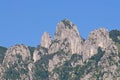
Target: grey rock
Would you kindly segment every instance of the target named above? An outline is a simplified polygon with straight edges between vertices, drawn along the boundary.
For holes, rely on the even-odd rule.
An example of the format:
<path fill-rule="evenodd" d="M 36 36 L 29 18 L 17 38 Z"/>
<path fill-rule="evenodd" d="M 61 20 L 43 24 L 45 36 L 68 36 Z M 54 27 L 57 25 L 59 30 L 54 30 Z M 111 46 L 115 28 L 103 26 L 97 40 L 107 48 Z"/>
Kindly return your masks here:
<path fill-rule="evenodd" d="M 5 75 L 8 74 L 10 75 L 8 71 L 10 71 L 12 68 L 12 72 L 13 70 L 17 72 L 15 73 L 19 73 L 19 75 L 18 80 L 20 78 L 22 80 L 29 80 L 29 74 L 27 73 L 28 67 L 28 65 L 31 61 L 31 57 L 30 52 L 27 46 L 20 44 L 21 45 L 16 45 L 12 47 L 9 48 L 5 54 L 5 56 L 3 60 L 2 66 L 3 66 L 5 71 L 2 73 L 5 74 L 2 76 L 6 79 L 5 77 L 8 77 L 6 76 Z M 23 73 L 19 71 L 24 70 L 27 72 L 25 73 Z M 14 74 L 15 75 L 17 74 L 11 73 L 12 76 Z"/>
<path fill-rule="evenodd" d="M 33 48 L 31 54 L 31 50 L 29 50 L 28 46 L 22 45 L 16 45 L 9 48 L 6 52 L 4 56 L 3 62 L 0 66 L 0 79 L 3 80 L 7 80 L 6 76 L 7 72 L 8 71 L 12 69 L 14 72 L 14 70 L 19 73 L 19 77 L 15 80 L 33 80 L 38 78 L 38 80 L 65 80 L 120 80 L 120 55 L 118 52 L 118 48 L 109 36 L 109 32 L 108 30 L 104 28 L 100 28 L 95 30 L 91 32 L 86 40 L 83 40 L 78 31 L 76 26 L 71 22 L 69 20 L 65 19 L 58 23 L 57 28 L 56 26 L 56 31 L 55 35 L 53 39 L 51 39 L 50 35 L 46 32 L 42 35 L 40 46 L 36 47 L 35 50 Z M 101 52 L 98 52 L 98 49 L 101 49 Z M 20 71 L 23 70 L 23 72 Z M 118 38 L 119 40 L 119 35 Z M 13 79 L 8 79 L 11 80 Z"/>
<path fill-rule="evenodd" d="M 51 39 L 50 35 L 48 34 L 50 33 L 45 32 L 44 33 L 41 39 L 41 46 L 47 48 L 49 48 L 50 45 L 52 40 Z"/>
<path fill-rule="evenodd" d="M 110 51 L 108 52 L 111 53 L 109 52 L 118 53 L 117 48 L 112 40 L 109 36 L 109 33 L 107 29 L 103 28 L 98 28 L 100 29 L 97 29 L 91 32 L 84 44 L 83 51 L 84 55 L 83 53 L 84 59 L 85 60 L 96 54 L 97 52 L 98 47 L 99 47 L 106 51 Z"/>
<path fill-rule="evenodd" d="M 48 49 L 44 47 L 38 46 L 33 53 L 33 57 L 34 63 L 39 60 L 40 60 L 43 55 L 47 55 L 48 53 Z"/>
<path fill-rule="evenodd" d="M 14 64 L 17 60 L 18 62 L 18 57 L 20 57 L 21 56 L 23 61 L 25 62 L 30 60 L 31 58 L 30 52 L 27 46 L 26 46 L 22 44 L 18 45 L 16 45 L 12 47 L 9 48 L 6 52 L 3 60 L 3 64 L 7 65 L 8 67 L 9 63 Z"/>
<path fill-rule="evenodd" d="M 80 54 L 81 50 L 82 50 L 82 46 L 83 40 L 80 36 L 76 26 L 71 22 L 68 20 L 66 19 L 58 23 L 56 31 L 54 38 L 54 40 L 64 42 L 62 41 L 67 40 L 70 46 L 70 51 L 72 54 L 75 53 Z M 57 44 L 56 44 L 52 45 L 52 49 L 53 47 L 53 46 L 57 48 L 58 49 L 62 48 L 61 47 L 61 45 Z M 50 53 L 52 53 L 56 51 L 50 51 Z M 49 49 L 51 50 L 51 48 Z"/>

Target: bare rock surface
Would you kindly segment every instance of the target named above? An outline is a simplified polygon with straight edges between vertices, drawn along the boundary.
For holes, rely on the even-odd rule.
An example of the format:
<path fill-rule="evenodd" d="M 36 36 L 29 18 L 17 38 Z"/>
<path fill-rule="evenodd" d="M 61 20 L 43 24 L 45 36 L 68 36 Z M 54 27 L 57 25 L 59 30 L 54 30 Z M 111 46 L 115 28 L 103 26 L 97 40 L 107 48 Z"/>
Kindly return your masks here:
<path fill-rule="evenodd" d="M 40 60 L 43 55 L 47 55 L 48 53 L 48 49 L 44 47 L 39 46 L 34 50 L 33 55 L 33 59 L 35 63 L 37 61 Z"/>
<path fill-rule="evenodd" d="M 50 33 L 45 32 L 44 33 L 41 39 L 41 46 L 47 48 L 49 48 L 50 45 L 52 40 L 51 39 L 50 35 L 48 34 Z"/>
<path fill-rule="evenodd" d="M 31 57 L 30 52 L 28 47 L 22 44 L 17 44 L 17 45 L 10 47 L 6 52 L 3 60 L 2 67 L 4 67 L 3 70 L 3 76 L 2 74 L 3 80 L 10 79 L 11 80 L 11 78 L 13 78 L 17 80 L 19 79 L 24 80 L 29 80 L 29 74 L 27 73 L 28 67 L 28 65 L 31 61 Z M 12 74 L 9 74 L 10 73 Z M 17 76 L 14 76 L 15 75 Z"/>
<path fill-rule="evenodd" d="M 56 30 L 55 36 L 54 37 L 54 41 L 52 42 L 57 41 L 58 41 L 62 42 L 66 40 L 67 40 L 70 46 L 70 51 L 72 54 L 76 53 L 80 54 L 80 53 L 82 49 L 83 40 L 80 35 L 78 31 L 76 26 L 71 22 L 69 20 L 65 19 L 66 20 L 62 20 L 62 21 L 58 23 Z M 51 48 L 56 47 L 58 49 L 62 48 L 61 47 L 61 45 L 59 44 L 53 44 L 52 47 L 50 47 L 50 50 L 52 49 Z M 53 51 L 52 51 L 49 52 L 51 53 L 52 52 L 53 53 Z"/>
<path fill-rule="evenodd" d="M 61 21 L 60 21 L 57 26 L 56 28 L 56 32 L 53 39 L 52 40 L 48 32 L 43 33 L 43 35 L 41 39 L 41 43 L 36 47 L 29 47 L 25 45 L 21 44 L 16 45 L 4 50 L 4 54 L 2 54 L 3 58 L 3 61 L 1 58 L 0 71 L 0 80 L 120 80 L 120 59 L 119 46 L 120 38 L 119 40 L 120 33 L 115 31 L 111 32 L 111 37 L 115 37 L 117 33 L 117 37 L 113 39 L 108 35 L 110 35 L 108 30 L 104 28 L 101 28 L 91 31 L 86 40 L 83 39 L 78 31 L 77 26 L 76 26 L 70 21 L 66 19 L 65 19 Z"/>
<path fill-rule="evenodd" d="M 9 63 L 15 64 L 13 63 L 16 62 L 18 59 L 19 58 L 21 57 L 24 62 L 27 61 L 29 61 L 31 58 L 30 52 L 27 46 L 26 46 L 22 44 L 18 45 L 16 45 L 12 47 L 11 47 L 6 51 L 5 56 L 3 62 L 3 64 L 5 64 L 9 65 Z"/>
<path fill-rule="evenodd" d="M 87 40 L 85 40 L 83 52 L 84 53 L 83 57 L 84 55 L 84 59 L 88 58 L 96 54 L 97 52 L 98 47 L 100 47 L 104 50 L 109 51 L 110 54 L 110 52 L 117 53 L 118 53 L 117 48 L 112 40 L 109 36 L 109 33 L 107 29 L 103 28 L 98 28 L 100 29 L 97 29 L 91 32 L 88 37 Z"/>

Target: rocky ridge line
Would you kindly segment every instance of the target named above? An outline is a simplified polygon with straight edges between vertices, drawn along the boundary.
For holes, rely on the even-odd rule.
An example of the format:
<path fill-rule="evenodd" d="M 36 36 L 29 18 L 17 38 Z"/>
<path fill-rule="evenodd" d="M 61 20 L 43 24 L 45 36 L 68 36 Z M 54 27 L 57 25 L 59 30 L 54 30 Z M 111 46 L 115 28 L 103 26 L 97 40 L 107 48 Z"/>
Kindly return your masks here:
<path fill-rule="evenodd" d="M 60 76 L 59 72 L 56 71 L 56 69 L 61 69 L 63 65 L 66 65 L 66 62 L 69 62 L 69 66 L 67 67 L 72 67 L 71 70 L 73 69 L 74 70 L 75 67 L 81 65 L 81 66 L 85 66 L 86 64 L 84 63 L 89 63 L 89 61 L 91 61 L 90 63 L 94 65 L 98 64 L 97 65 L 98 67 L 102 66 L 101 72 L 104 73 L 105 71 L 107 72 L 111 71 L 111 74 L 107 73 L 103 75 L 104 79 L 105 80 L 109 80 L 114 78 L 115 74 L 119 75 L 119 73 L 115 72 L 118 68 L 117 67 L 119 64 L 118 49 L 115 44 L 109 36 L 109 34 L 108 30 L 104 28 L 100 28 L 93 31 L 89 34 L 88 38 L 84 41 L 81 36 L 77 29 L 77 28 L 73 23 L 66 19 L 58 23 L 55 35 L 53 39 L 52 40 L 49 34 L 50 33 L 45 32 L 42 37 L 41 40 L 40 46 L 36 47 L 33 53 L 30 53 L 30 50 L 28 46 L 22 45 L 16 45 L 12 47 L 9 48 L 6 52 L 2 63 L 0 66 L 0 79 L 4 80 L 7 79 L 3 76 L 8 76 L 8 78 L 12 78 L 13 76 L 6 75 L 7 71 L 9 73 L 12 67 L 14 67 L 14 72 L 20 76 L 14 78 L 17 80 L 19 78 L 22 80 L 34 80 L 38 78 L 44 80 L 59 80 Z M 92 69 L 91 73 L 84 73 L 82 78 L 78 77 L 81 80 L 92 79 L 90 80 L 95 80 L 97 79 L 92 76 L 97 72 L 95 71 L 94 70 L 95 66 L 92 66 L 91 71 Z M 95 58 L 92 56 L 96 56 L 99 53 L 98 50 L 100 47 L 102 53 L 103 52 L 105 54 L 100 55 L 100 58 L 98 62 L 96 61 L 94 61 L 90 58 Z M 70 72 L 71 78 L 70 80 L 74 80 L 73 74 L 75 76 L 74 71 L 72 72 Z M 115 62 L 109 63 L 108 57 L 111 57 L 112 54 L 113 56 L 111 59 Z M 36 71 L 40 71 L 40 74 L 35 74 L 39 72 Z M 43 74 L 41 74 L 45 72 L 48 75 Z M 108 65 L 110 67 L 107 69 Z M 89 71 L 89 66 L 88 69 Z M 21 72 L 23 71 L 24 73 Z M 107 78 L 105 77 L 108 76 Z M 112 75 L 113 73 L 113 77 Z"/>

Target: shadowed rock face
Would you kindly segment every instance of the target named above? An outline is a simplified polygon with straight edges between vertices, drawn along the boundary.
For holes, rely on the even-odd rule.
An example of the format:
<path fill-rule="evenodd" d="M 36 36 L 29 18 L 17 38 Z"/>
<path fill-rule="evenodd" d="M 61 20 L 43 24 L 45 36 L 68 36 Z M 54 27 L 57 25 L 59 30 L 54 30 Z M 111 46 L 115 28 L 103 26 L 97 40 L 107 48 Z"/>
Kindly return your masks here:
<path fill-rule="evenodd" d="M 29 47 L 22 44 L 21 44 L 13 46 L 7 49 L 7 51 L 5 52 L 2 64 L 0 64 L 0 79 L 3 80 L 120 80 L 120 53 L 118 53 L 118 48 L 109 36 L 109 34 L 108 30 L 104 28 L 100 28 L 95 30 L 90 33 L 87 39 L 83 41 L 83 40 L 78 31 L 76 26 L 71 22 L 66 19 L 59 22 L 56 28 L 56 32 L 53 39 L 52 40 L 49 34 L 50 33 L 44 32 L 43 34 L 40 45 L 34 49 L 35 48 L 27 48 Z M 119 41 L 119 34 L 117 38 Z M 120 45 L 120 44 L 117 43 L 117 45 Z"/>

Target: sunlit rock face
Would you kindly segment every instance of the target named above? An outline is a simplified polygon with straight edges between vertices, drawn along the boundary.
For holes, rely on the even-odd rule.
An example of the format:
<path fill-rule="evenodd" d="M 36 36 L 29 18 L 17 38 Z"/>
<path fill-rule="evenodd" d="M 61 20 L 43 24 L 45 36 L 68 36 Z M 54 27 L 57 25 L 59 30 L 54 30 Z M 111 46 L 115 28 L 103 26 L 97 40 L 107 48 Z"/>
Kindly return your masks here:
<path fill-rule="evenodd" d="M 28 71 L 29 73 L 28 69 L 28 65 L 31 61 L 31 57 L 30 52 L 28 46 L 26 46 L 22 44 L 18 44 L 16 45 L 11 47 L 6 51 L 3 61 L 2 65 L 4 68 L 3 77 L 2 75 L 3 79 L 4 80 L 13 78 L 12 76 L 17 75 L 14 77 L 14 79 L 19 80 L 17 79 L 25 80 L 23 79 L 28 80 L 29 80 L 29 76 Z M 22 73 L 22 69 L 23 71 L 25 73 Z M 10 73 L 11 70 L 11 75 Z M 10 76 L 8 76 L 9 74 Z"/>
<path fill-rule="evenodd" d="M 97 29 L 91 32 L 88 37 L 84 44 L 83 50 L 84 56 L 83 54 L 84 58 L 85 59 L 92 56 L 97 53 L 97 51 L 98 47 L 102 48 L 104 50 L 111 52 L 114 51 L 112 52 L 117 53 L 117 48 L 112 40 L 109 36 L 109 33 L 107 29 L 103 28 L 98 28 L 100 29 Z M 111 48 L 111 51 L 110 50 Z"/>
<path fill-rule="evenodd" d="M 70 21 L 66 19 L 59 22 L 56 28 L 56 31 L 53 39 L 52 40 L 49 34 L 50 33 L 44 32 L 42 37 L 41 38 L 41 43 L 36 47 L 32 47 L 21 44 L 16 45 L 9 48 L 7 50 L 5 53 L 2 50 L 3 48 L 0 49 L 0 52 L 5 54 L 1 55 L 0 56 L 4 58 L 1 62 L 0 67 L 0 80 L 120 80 L 120 53 L 117 51 L 120 50 L 119 43 L 118 44 L 120 37 L 119 32 L 112 32 L 112 40 L 109 36 L 109 33 L 107 29 L 103 28 L 101 28 L 94 30 L 89 34 L 87 39 L 83 40 L 78 31 L 77 27 Z M 116 34 L 118 35 L 116 37 L 115 33 Z M 116 43 L 116 39 L 118 39 L 117 41 Z"/>
<path fill-rule="evenodd" d="M 50 48 L 49 47 L 51 43 L 51 38 L 49 34 L 50 33 L 45 32 L 44 33 L 41 39 L 41 46 L 46 48 Z"/>
<path fill-rule="evenodd" d="M 20 57 L 20 55 L 23 61 L 27 61 L 31 59 L 30 51 L 29 51 L 28 47 L 22 44 L 17 44 L 19 45 L 16 45 L 12 47 L 11 47 L 6 51 L 5 56 L 3 62 L 3 64 L 5 64 L 9 65 L 9 63 L 13 63 L 17 61 L 18 60 L 17 57 Z"/>
<path fill-rule="evenodd" d="M 79 34 L 79 33 L 76 26 L 71 22 L 69 20 L 65 19 L 66 20 L 62 20 L 62 21 L 58 23 L 56 30 L 55 36 L 54 37 L 54 41 L 52 42 L 56 41 L 60 41 L 58 42 L 63 43 L 63 41 L 67 40 L 69 44 L 70 50 L 71 53 L 74 54 L 72 53 L 76 53 L 80 54 L 82 48 L 83 40 Z M 59 44 L 52 44 L 50 48 L 50 49 L 51 50 L 51 47 L 52 49 L 55 45 L 57 49 L 57 50 L 61 48 L 61 45 Z M 49 53 L 53 53 L 54 51 L 50 51 L 51 52 Z"/>

